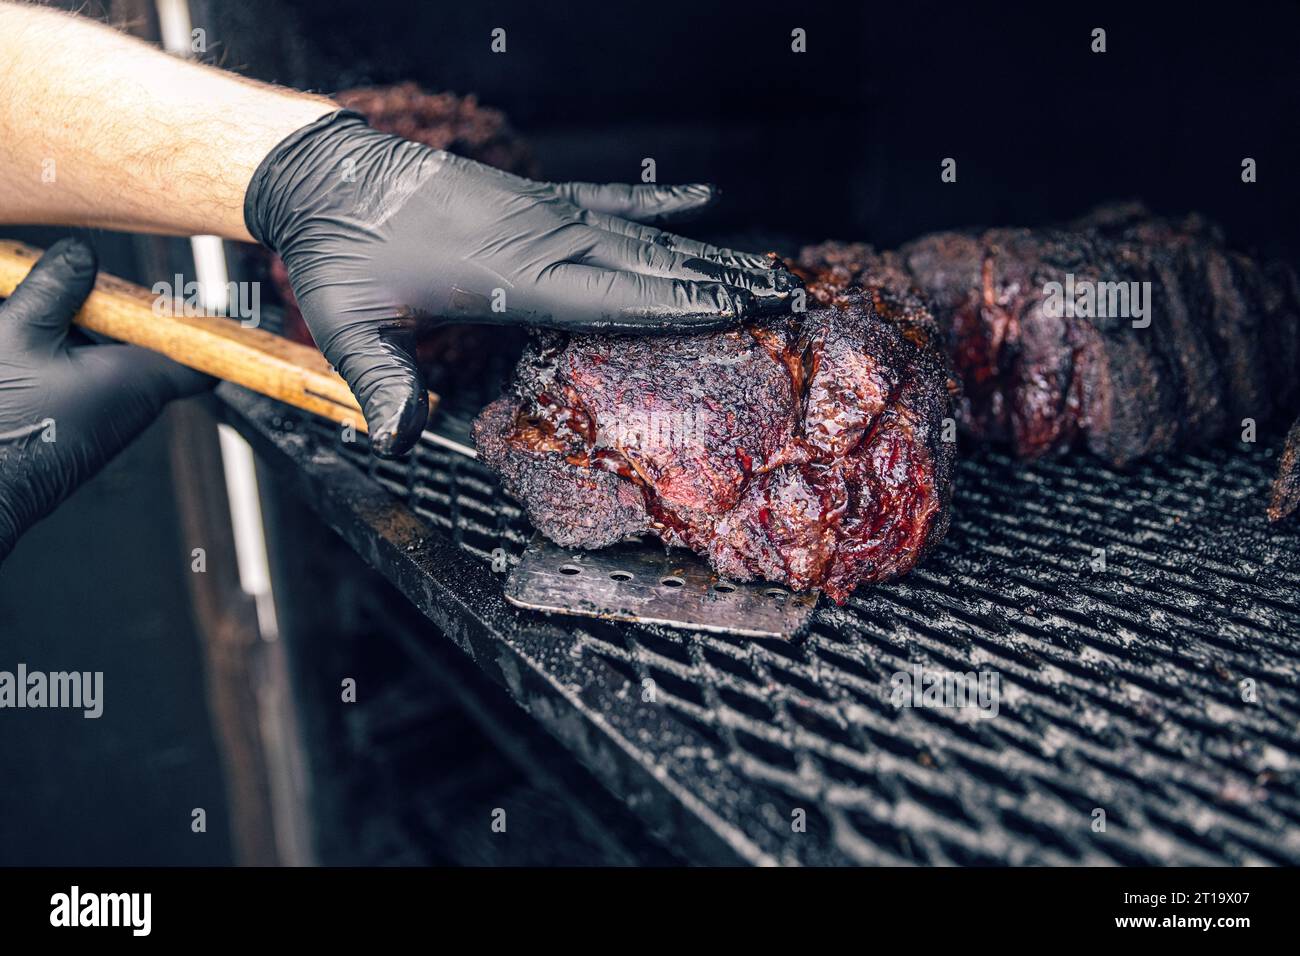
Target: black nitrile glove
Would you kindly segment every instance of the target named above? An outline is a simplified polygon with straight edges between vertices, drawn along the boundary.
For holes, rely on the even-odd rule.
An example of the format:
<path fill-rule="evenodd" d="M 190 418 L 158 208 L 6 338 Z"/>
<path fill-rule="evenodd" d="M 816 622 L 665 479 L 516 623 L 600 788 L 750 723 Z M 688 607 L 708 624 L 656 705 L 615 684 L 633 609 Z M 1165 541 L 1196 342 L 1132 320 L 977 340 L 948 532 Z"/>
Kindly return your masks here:
<path fill-rule="evenodd" d="M 633 186 L 535 182 L 369 128 L 358 114 L 340 110 L 298 131 L 274 148 L 254 174 L 245 197 L 245 218 L 250 234 L 282 257 L 305 321 L 324 354 L 348 382 L 365 412 L 373 449 L 382 456 L 400 455 L 414 444 L 427 420 L 426 393 L 412 353 L 417 325 L 452 322 L 516 323 L 570 330 L 644 333 L 702 331 L 785 310 L 798 280 L 765 257 L 706 245 L 628 220 L 661 221 L 700 209 L 716 197 L 711 186 Z"/>
<path fill-rule="evenodd" d="M 212 380 L 154 352 L 128 345 L 94 344 L 69 324 L 93 287 L 97 267 L 94 251 L 83 242 L 69 239 L 53 244 L 0 309 L 0 561 L 9 554 L 21 533 L 52 510 L 151 423 L 168 400 L 207 388 Z"/>

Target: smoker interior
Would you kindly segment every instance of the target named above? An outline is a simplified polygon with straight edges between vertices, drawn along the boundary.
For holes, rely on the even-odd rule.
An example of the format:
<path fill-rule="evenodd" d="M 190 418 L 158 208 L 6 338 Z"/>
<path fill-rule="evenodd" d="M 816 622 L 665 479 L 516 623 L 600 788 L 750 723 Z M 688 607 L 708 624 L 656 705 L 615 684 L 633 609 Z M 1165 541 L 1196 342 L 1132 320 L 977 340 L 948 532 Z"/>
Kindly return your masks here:
<path fill-rule="evenodd" d="M 643 827 L 650 844 L 688 862 L 1145 863 L 1300 862 L 1297 784 L 1300 534 L 1266 524 L 1262 510 L 1277 434 L 1112 473 L 1082 455 L 1025 466 L 996 453 L 962 451 L 951 533 L 937 553 L 901 583 L 861 589 L 845 607 L 821 605 L 807 634 L 792 642 L 746 640 L 528 614 L 506 605 L 492 553 L 520 554 L 532 531 L 482 467 L 425 441 L 406 461 L 381 463 L 325 425 L 224 385 L 226 415 L 254 444 L 277 489 L 290 489 L 361 558 L 310 563 L 304 546 L 281 547 L 278 588 L 314 595 L 367 566 L 383 580 L 380 600 L 359 586 L 332 604 L 392 611 L 395 591 L 415 610 L 415 623 L 376 619 L 369 632 L 393 638 L 396 656 L 444 686 L 467 688 L 486 673 L 477 723 L 517 710 L 498 746 L 543 728 L 559 749 L 527 766 L 574 764 L 566 807 L 598 805 Z M 1293 250 L 1299 195 L 1280 174 L 1244 188 L 1237 175 L 1242 154 L 1260 155 L 1263 170 L 1294 167 L 1294 63 L 1288 14 L 1235 19 L 1130 6 L 1105 12 L 1113 50 L 1093 57 L 1078 19 L 918 5 L 855 7 L 760 3 L 739 17 L 724 6 L 659 4 L 638 18 L 598 2 L 555 9 L 511 2 L 463 6 L 292 0 L 273 6 L 238 1 L 196 4 L 228 62 L 259 78 L 320 90 L 406 80 L 470 94 L 508 113 L 552 179 L 629 180 L 654 156 L 662 181 L 716 180 L 726 193 L 700 235 L 745 248 L 783 248 L 836 236 L 892 246 L 930 230 L 981 224 L 1039 225 L 1073 218 L 1098 202 L 1138 195 L 1161 213 L 1205 212 L 1243 241 Z M 997 671 L 1003 692 L 997 720 L 941 709 L 894 710 L 889 678 L 915 664 L 940 671 Z M 443 427 L 496 396 L 448 394 Z M 960 156 L 959 185 L 938 182 L 939 158 Z M 494 26 L 509 28 L 510 54 L 493 55 L 486 40 Z M 790 56 L 790 26 L 807 28 L 809 55 Z M 419 772 L 390 776 L 401 807 Z M 1216 70 L 1199 59 L 1206 33 L 1216 36 Z M 435 707 L 422 685 L 408 684 L 404 699 Z M 778 242 L 766 232 L 720 237 L 757 226 L 794 235 Z M 791 830 L 794 811 L 805 811 L 806 833 Z M 1242 681 L 1253 681 L 1255 704 L 1243 700 Z M 454 660 L 471 667 L 448 682 Z M 380 845 L 414 844 L 410 832 Z"/>
<path fill-rule="evenodd" d="M 515 561 L 532 533 L 524 516 L 483 467 L 426 440 L 403 462 L 375 460 L 362 442 L 342 443 L 335 427 L 223 385 L 228 416 L 309 505 L 436 626 L 408 639 L 408 651 L 458 644 L 642 823 L 657 844 L 690 860 L 711 862 L 1039 864 L 1300 863 L 1300 804 L 1293 767 L 1300 723 L 1300 536 L 1262 516 L 1276 437 L 1148 463 L 1128 474 L 1114 474 L 1083 455 L 1026 465 L 994 452 L 962 455 L 951 532 L 934 556 L 900 583 L 862 588 L 841 608 L 823 601 L 806 633 L 792 642 L 746 639 L 527 613 L 505 605 L 493 552 Z M 997 719 L 949 708 L 895 709 L 890 676 L 918 665 L 934 671 L 995 671 L 1002 687 Z"/>

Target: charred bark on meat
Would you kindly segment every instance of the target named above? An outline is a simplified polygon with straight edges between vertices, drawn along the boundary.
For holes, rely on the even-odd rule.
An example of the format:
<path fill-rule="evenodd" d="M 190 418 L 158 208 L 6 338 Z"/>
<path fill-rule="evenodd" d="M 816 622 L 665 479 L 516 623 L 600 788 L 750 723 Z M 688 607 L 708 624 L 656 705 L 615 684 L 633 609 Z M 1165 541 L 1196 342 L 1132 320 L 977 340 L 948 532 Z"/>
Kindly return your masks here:
<path fill-rule="evenodd" d="M 703 554 L 720 575 L 737 580 L 768 579 L 799 589 L 818 588 L 842 602 L 859 582 L 884 580 L 908 571 L 941 538 L 947 527 L 955 446 L 942 440 L 943 419 L 951 413 L 948 377 L 933 320 L 920 304 L 882 317 L 870 294 L 845 293 L 834 308 L 735 331 L 678 337 L 544 336 L 520 361 L 513 393 L 488 406 L 474 426 L 481 459 L 500 473 L 505 489 L 522 501 L 534 526 L 562 545 L 595 548 L 644 532 Z"/>
<path fill-rule="evenodd" d="M 819 301 L 829 301 L 844 288 L 868 284 L 884 259 L 927 297 L 946 335 L 953 368 L 963 387 L 957 415 L 974 441 L 1006 444 L 1026 459 L 1083 446 L 1113 466 L 1123 468 L 1146 456 L 1200 445 L 1239 431 L 1247 420 L 1262 423 L 1297 406 L 1300 362 L 1300 297 L 1294 270 L 1281 263 L 1263 263 L 1227 247 L 1217 229 L 1194 214 L 1177 220 L 1152 217 L 1139 205 L 1107 206 L 1061 229 L 994 229 L 976 233 L 942 232 L 911 242 L 894 255 L 860 244 L 828 243 L 803 249 L 796 268 Z M 1151 322 L 1136 328 L 1131 315 L 1069 315 L 1050 308 L 1048 286 L 1067 278 L 1095 289 L 1149 283 Z"/>

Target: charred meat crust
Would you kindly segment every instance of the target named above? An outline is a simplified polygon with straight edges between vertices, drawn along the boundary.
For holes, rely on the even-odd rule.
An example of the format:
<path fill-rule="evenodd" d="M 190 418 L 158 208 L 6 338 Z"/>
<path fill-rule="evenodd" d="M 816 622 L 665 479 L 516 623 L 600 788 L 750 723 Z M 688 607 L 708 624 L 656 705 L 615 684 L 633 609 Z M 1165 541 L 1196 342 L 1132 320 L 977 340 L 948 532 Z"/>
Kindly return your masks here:
<path fill-rule="evenodd" d="M 953 442 L 942 440 L 943 419 L 951 413 L 948 375 L 928 312 L 901 309 L 909 294 L 903 287 L 881 309 L 897 308 L 892 322 L 880 316 L 871 293 L 844 292 L 835 307 L 734 331 L 668 338 L 542 335 L 519 363 L 512 394 L 488 407 L 474 425 L 481 456 L 545 535 L 568 546 L 600 547 L 629 534 L 649 531 L 668 544 L 688 547 L 705 556 L 720 575 L 737 580 L 768 579 L 799 589 L 819 588 L 841 603 L 859 582 L 886 580 L 908 571 L 947 531 L 954 454 Z"/>
<path fill-rule="evenodd" d="M 1114 467 L 1124 467 L 1145 456 L 1204 443 L 1240 427 L 1244 418 L 1262 422 L 1281 410 L 1294 409 L 1300 389 L 1300 310 L 1295 271 L 1280 263 L 1265 264 L 1226 248 L 1219 230 L 1196 215 L 1175 219 L 1154 218 L 1138 204 L 1102 208 L 1062 229 L 995 229 L 977 233 L 947 232 L 930 235 L 904 246 L 896 257 L 861 244 L 827 243 L 802 250 L 798 270 L 818 301 L 829 301 L 844 287 L 859 283 L 884 260 L 901 263 L 902 280 L 913 283 L 931 303 L 962 390 L 957 413 L 964 430 L 977 441 L 1009 444 L 1017 455 L 1030 458 L 1084 446 Z M 1150 325 L 1136 329 L 1128 317 L 1059 317 L 1045 308 L 1047 282 L 1061 282 L 1068 272 L 1081 281 L 1150 283 Z"/>
<path fill-rule="evenodd" d="M 372 127 L 436 149 L 442 149 L 522 176 L 535 177 L 538 167 L 531 148 L 513 129 L 503 112 L 480 104 L 475 96 L 428 92 L 412 81 L 398 84 L 355 88 L 338 92 L 333 98 L 343 107 L 361 113 Z"/>
<path fill-rule="evenodd" d="M 1269 519 L 1276 522 L 1287 518 L 1300 509 L 1300 419 L 1291 426 L 1285 441 L 1276 476 L 1272 486 L 1268 514 Z"/>

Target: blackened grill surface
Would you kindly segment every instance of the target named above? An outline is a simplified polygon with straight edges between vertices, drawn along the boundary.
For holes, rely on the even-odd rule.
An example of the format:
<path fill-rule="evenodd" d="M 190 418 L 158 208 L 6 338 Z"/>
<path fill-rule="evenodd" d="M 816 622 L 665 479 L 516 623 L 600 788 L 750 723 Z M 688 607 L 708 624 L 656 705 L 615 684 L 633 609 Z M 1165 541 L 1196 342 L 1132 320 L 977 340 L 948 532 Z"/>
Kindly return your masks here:
<path fill-rule="evenodd" d="M 521 649 L 559 690 L 541 706 L 517 689 L 511 693 L 688 859 L 802 863 L 1300 863 L 1300 607 L 1300 542 L 1292 529 L 1269 525 L 1257 508 L 1276 461 L 1257 443 L 1148 462 L 1121 476 L 1082 455 L 1027 464 L 989 453 L 960 462 L 950 535 L 927 563 L 899 583 L 860 588 L 843 608 L 823 602 L 805 639 L 790 644 L 501 612 L 494 661 Z M 343 457 L 438 530 L 420 546 L 434 553 L 455 543 L 488 566 L 496 548 L 518 555 L 532 531 L 482 467 L 426 443 L 405 463 L 372 460 L 363 445 L 339 446 L 333 429 L 314 420 L 288 419 L 274 403 L 244 397 L 240 425 L 263 445 L 288 423 L 299 469 Z M 1002 690 L 998 717 L 984 721 L 941 709 L 895 710 L 889 700 L 891 675 L 918 664 L 934 671 L 997 671 Z M 433 590 L 407 580 L 398 584 L 419 607 Z M 655 680 L 657 704 L 642 703 L 644 680 Z M 797 809 L 806 812 L 806 833 L 790 830 Z M 1092 831 L 1097 808 L 1106 812 L 1106 832 Z M 1243 700 L 1243 681 L 1252 681 L 1256 704 Z M 358 499 L 348 505 L 361 514 L 377 505 Z"/>

